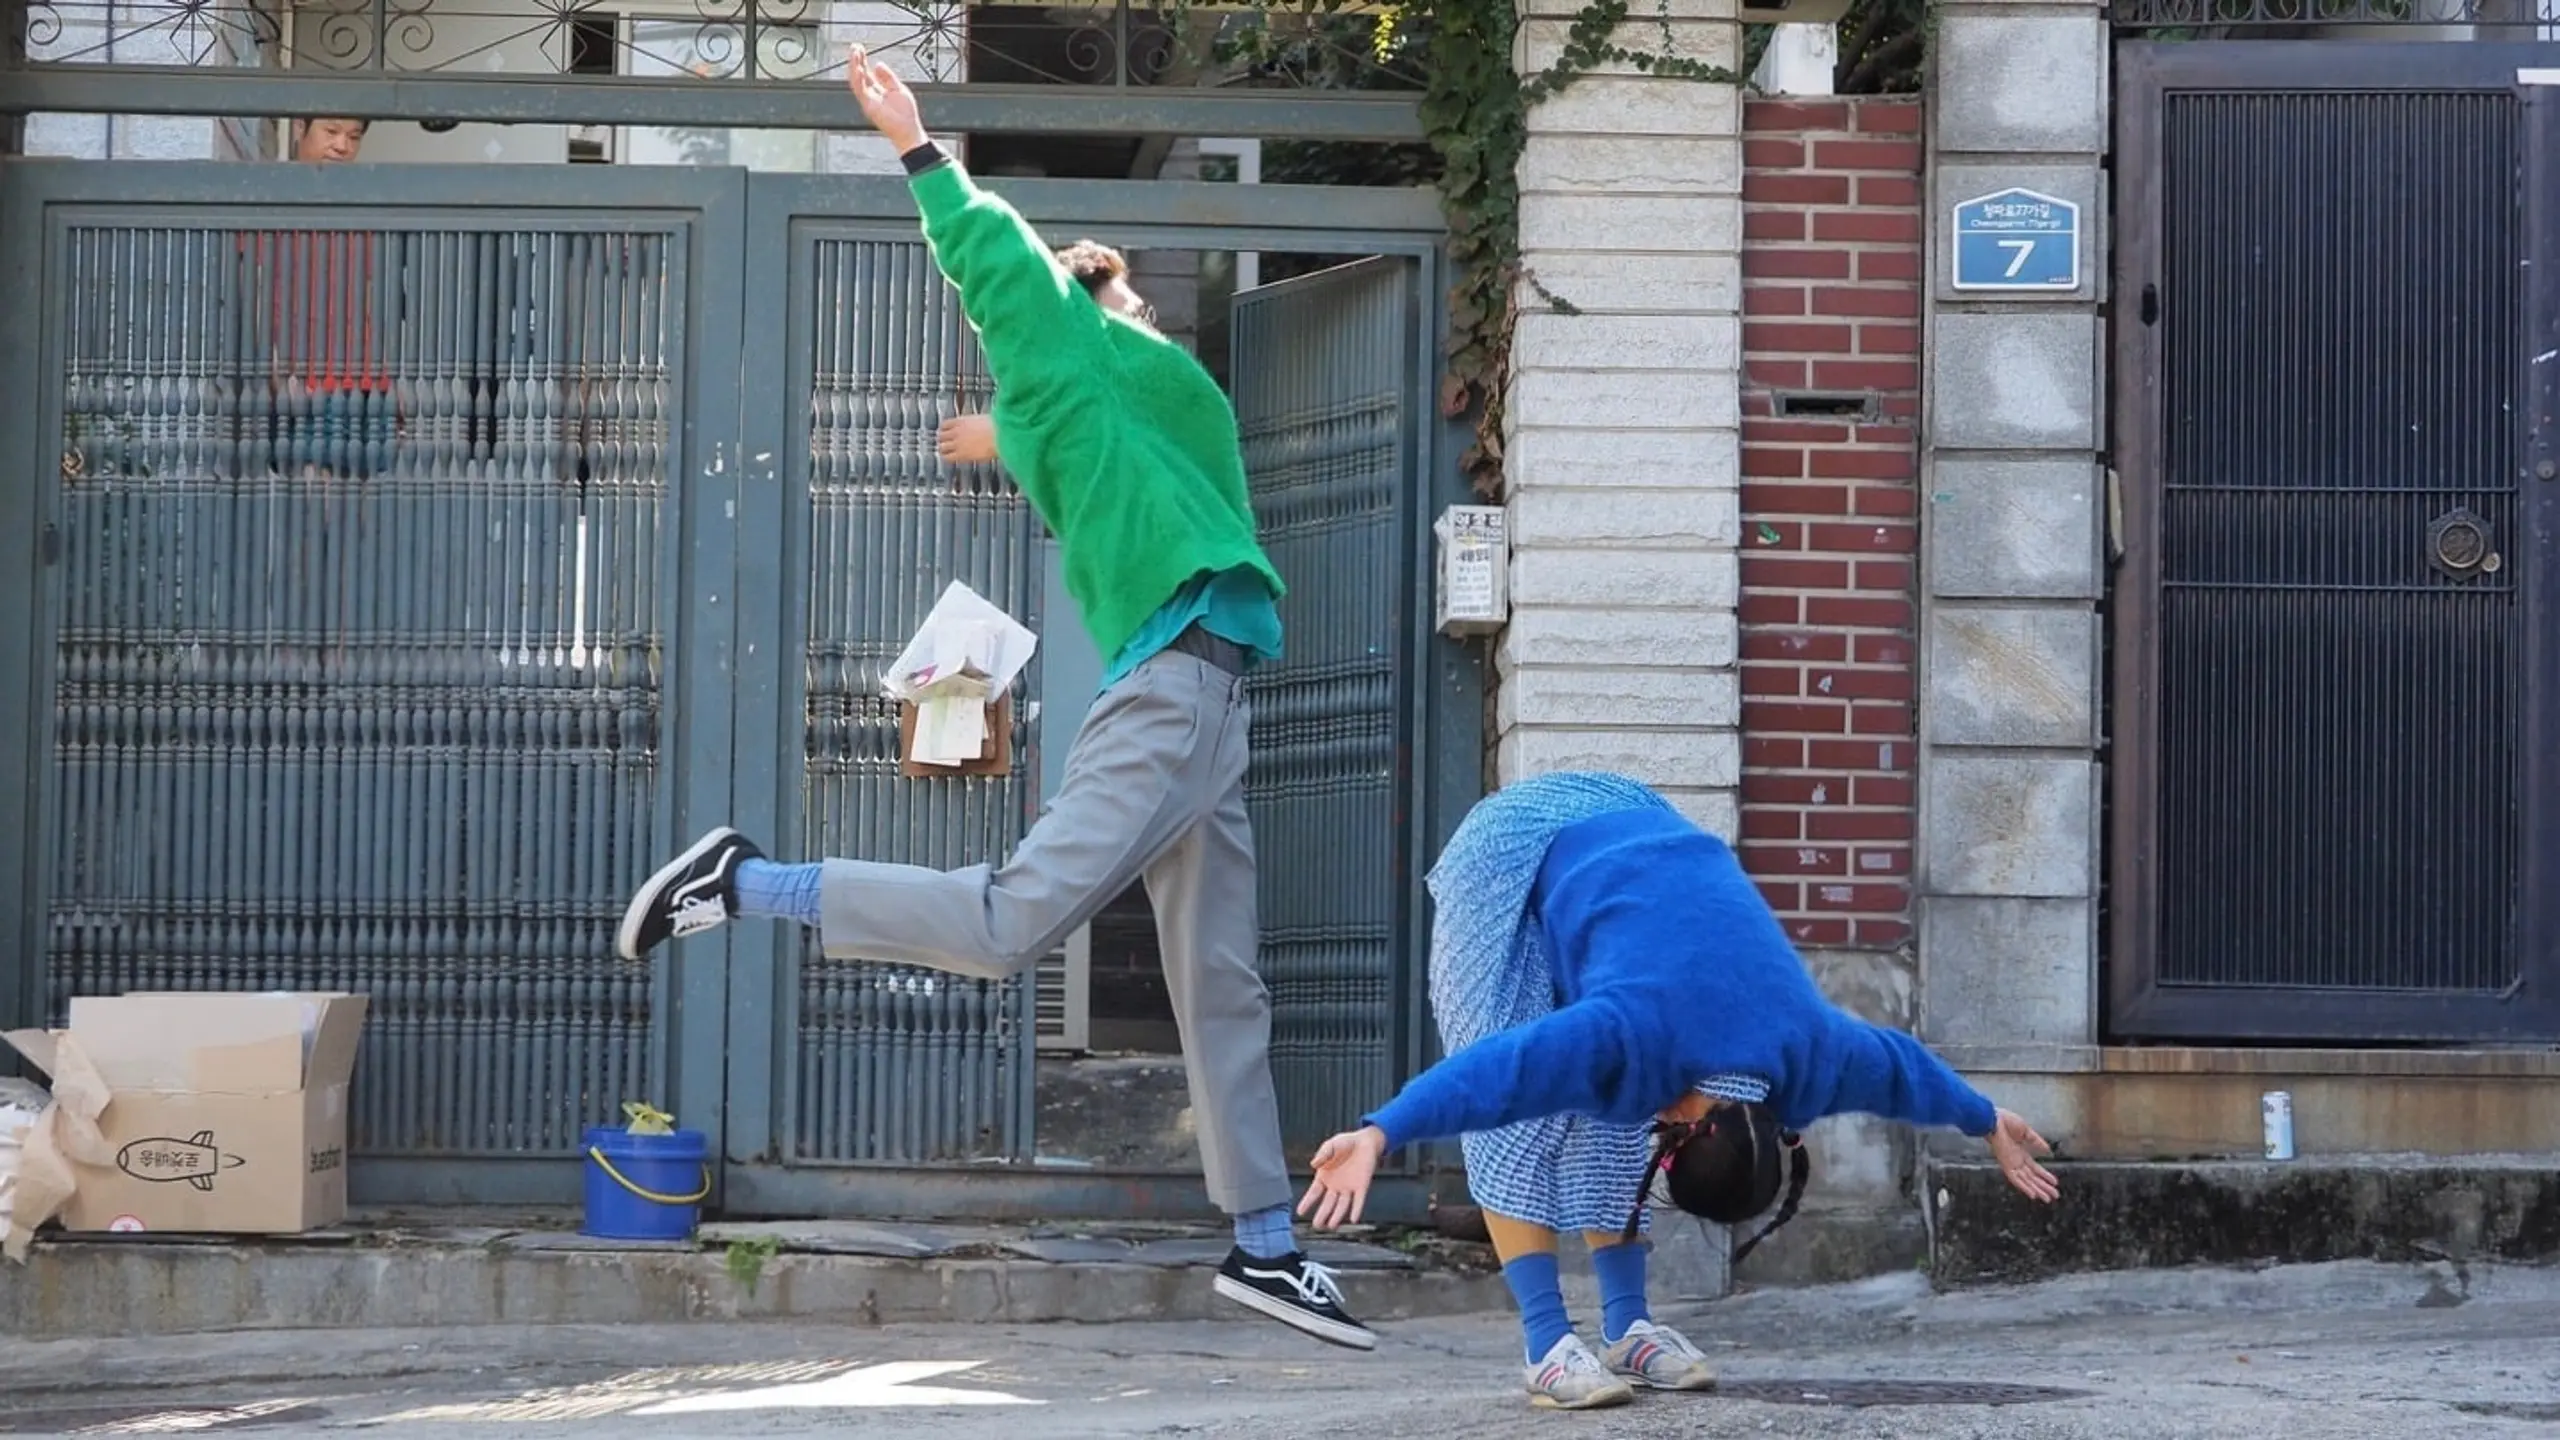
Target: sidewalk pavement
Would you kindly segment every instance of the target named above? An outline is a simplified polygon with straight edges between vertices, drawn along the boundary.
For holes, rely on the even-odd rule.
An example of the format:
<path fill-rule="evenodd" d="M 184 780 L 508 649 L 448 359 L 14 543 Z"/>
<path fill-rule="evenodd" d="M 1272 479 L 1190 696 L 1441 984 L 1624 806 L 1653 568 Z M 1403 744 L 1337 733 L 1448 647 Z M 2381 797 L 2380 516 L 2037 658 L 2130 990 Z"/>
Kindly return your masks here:
<path fill-rule="evenodd" d="M 2254 1271 L 2136 1272 L 1937 1295 L 1918 1274 L 1813 1290 L 1759 1292 L 1666 1314 L 1720 1359 L 1728 1384 L 1720 1396 L 1646 1396 L 1632 1409 L 1579 1417 L 1529 1412 L 1520 1391 L 1516 1328 L 1502 1315 L 1418 1319 L 1390 1325 L 1374 1356 L 1329 1349 L 1267 1323 L 866 1326 L 748 1321 L 672 1325 L 277 1331 L 135 1339 L 24 1341 L 0 1347 L 0 1434 L 381 1431 L 404 1440 L 710 1437 L 889 1432 L 914 1437 L 1309 1437 L 1798 1436 L 1957 1440 L 2212 1440 L 2251 1435 L 2289 1440 L 2550 1435 L 2560 1424 L 2560 1270 L 2351 1264 Z"/>
<path fill-rule="evenodd" d="M 707 1224 L 694 1242 L 624 1242 L 587 1237 L 556 1212 L 433 1212 L 367 1215 L 320 1232 L 261 1238 L 47 1234 L 22 1268 L 0 1266 L 0 1337 L 143 1336 L 272 1329 L 763 1321 L 914 1325 L 1223 1320 L 1230 1306 L 1213 1297 L 1208 1278 L 1234 1244 L 1228 1227 L 1073 1220 L 1014 1226 L 842 1221 Z M 1338 1269 L 1356 1314 L 1382 1322 L 1502 1311 L 1510 1302 L 1489 1248 L 1411 1229 L 1367 1228 L 1304 1238 L 1311 1258 Z M 1728 1291 L 1723 1231 L 1692 1221 L 1655 1227 L 1655 1293 L 1697 1301 Z"/>

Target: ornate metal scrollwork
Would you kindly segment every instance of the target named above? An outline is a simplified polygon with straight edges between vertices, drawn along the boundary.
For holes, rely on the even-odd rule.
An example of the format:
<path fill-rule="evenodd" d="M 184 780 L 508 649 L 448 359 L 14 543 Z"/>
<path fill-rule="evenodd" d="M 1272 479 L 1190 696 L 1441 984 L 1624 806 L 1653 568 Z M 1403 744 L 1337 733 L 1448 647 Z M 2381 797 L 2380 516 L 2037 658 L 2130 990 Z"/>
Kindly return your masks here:
<path fill-rule="evenodd" d="M 827 81 L 841 76 L 847 42 L 859 42 L 925 83 L 997 82 L 1115 87 L 1240 85 L 1337 89 L 1351 69 L 1367 67 L 1360 88 L 1409 79 L 1373 62 L 1359 17 L 1142 9 L 1125 0 L 1082 5 L 973 4 L 968 0 L 876 0 L 851 6 L 808 0 L 692 0 L 683 10 L 629 10 L 615 0 L 171 0 L 144 8 L 109 0 L 28 0 L 24 32 L 30 65 L 79 63 L 312 70 L 389 75 L 468 71 L 536 85 L 563 74 L 656 81 Z"/>
<path fill-rule="evenodd" d="M 2333 25 L 2436 25 L 2469 23 L 2479 18 L 2479 0 L 2120 0 L 2111 13 L 2114 27 L 2124 30 L 2261 29 L 2272 27 L 2319 27 Z"/>

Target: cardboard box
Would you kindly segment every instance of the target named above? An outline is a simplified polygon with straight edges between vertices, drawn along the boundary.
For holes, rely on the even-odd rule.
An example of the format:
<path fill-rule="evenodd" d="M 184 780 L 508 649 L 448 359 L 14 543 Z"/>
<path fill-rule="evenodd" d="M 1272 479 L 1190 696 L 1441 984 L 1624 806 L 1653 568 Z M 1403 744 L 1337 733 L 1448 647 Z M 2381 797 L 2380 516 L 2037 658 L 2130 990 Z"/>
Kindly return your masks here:
<path fill-rule="evenodd" d="M 919 761 L 913 758 L 919 710 L 913 701 L 899 701 L 901 776 L 908 779 L 965 776 L 1007 776 L 1012 770 L 1013 705 L 1010 693 L 1005 693 L 984 707 L 988 739 L 977 758 L 947 765 Z"/>
<path fill-rule="evenodd" d="M 67 1157 L 72 1191 L 57 1213 L 66 1230 L 233 1234 L 294 1233 L 335 1223 L 346 1217 L 348 1094 L 367 1008 L 365 997 L 333 993 L 141 993 L 72 999 L 66 1031 L 17 1031 L 4 1038 L 48 1076 L 85 1061 L 108 1098 L 94 1119 L 103 1143 L 85 1146 L 93 1155 Z"/>

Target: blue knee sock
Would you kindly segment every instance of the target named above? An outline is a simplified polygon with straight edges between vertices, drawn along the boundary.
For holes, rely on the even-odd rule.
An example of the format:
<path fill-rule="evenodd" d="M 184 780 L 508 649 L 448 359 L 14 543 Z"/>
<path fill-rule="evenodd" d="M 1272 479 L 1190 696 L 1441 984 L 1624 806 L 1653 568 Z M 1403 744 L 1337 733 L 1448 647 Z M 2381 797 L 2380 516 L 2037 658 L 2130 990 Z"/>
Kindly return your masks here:
<path fill-rule="evenodd" d="M 780 918 L 813 927 L 821 923 L 820 882 L 824 867 L 819 864 L 781 864 L 755 858 L 741 863 L 735 880 L 741 917 Z"/>
<path fill-rule="evenodd" d="M 1504 1278 L 1520 1309 L 1528 1364 L 1540 1361 L 1572 1328 L 1561 1291 L 1558 1259 L 1554 1253 L 1528 1253 L 1515 1258 L 1503 1265 Z"/>
<path fill-rule="evenodd" d="M 1648 1246 L 1640 1241 L 1592 1249 L 1590 1261 L 1603 1298 L 1603 1339 L 1611 1344 L 1624 1336 L 1634 1323 L 1651 1319 L 1646 1297 Z"/>
<path fill-rule="evenodd" d="M 1286 1203 L 1233 1216 L 1234 1242 L 1250 1256 L 1265 1260 L 1276 1260 L 1289 1256 L 1296 1251 L 1290 1207 Z"/>

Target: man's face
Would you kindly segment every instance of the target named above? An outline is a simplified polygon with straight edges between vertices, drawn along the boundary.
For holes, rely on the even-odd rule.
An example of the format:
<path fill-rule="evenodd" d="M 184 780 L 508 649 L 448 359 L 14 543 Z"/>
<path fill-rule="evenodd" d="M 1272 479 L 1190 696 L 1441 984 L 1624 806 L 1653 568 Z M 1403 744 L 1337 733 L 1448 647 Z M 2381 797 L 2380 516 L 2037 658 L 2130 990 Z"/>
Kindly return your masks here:
<path fill-rule="evenodd" d="M 1102 307 L 1152 328 L 1156 318 L 1154 310 L 1128 284 L 1125 277 L 1115 276 L 1096 293 L 1096 298 Z"/>
<path fill-rule="evenodd" d="M 298 123 L 294 160 L 305 163 L 348 163 L 357 159 L 366 129 L 363 121 L 335 118 L 321 118 Z"/>

